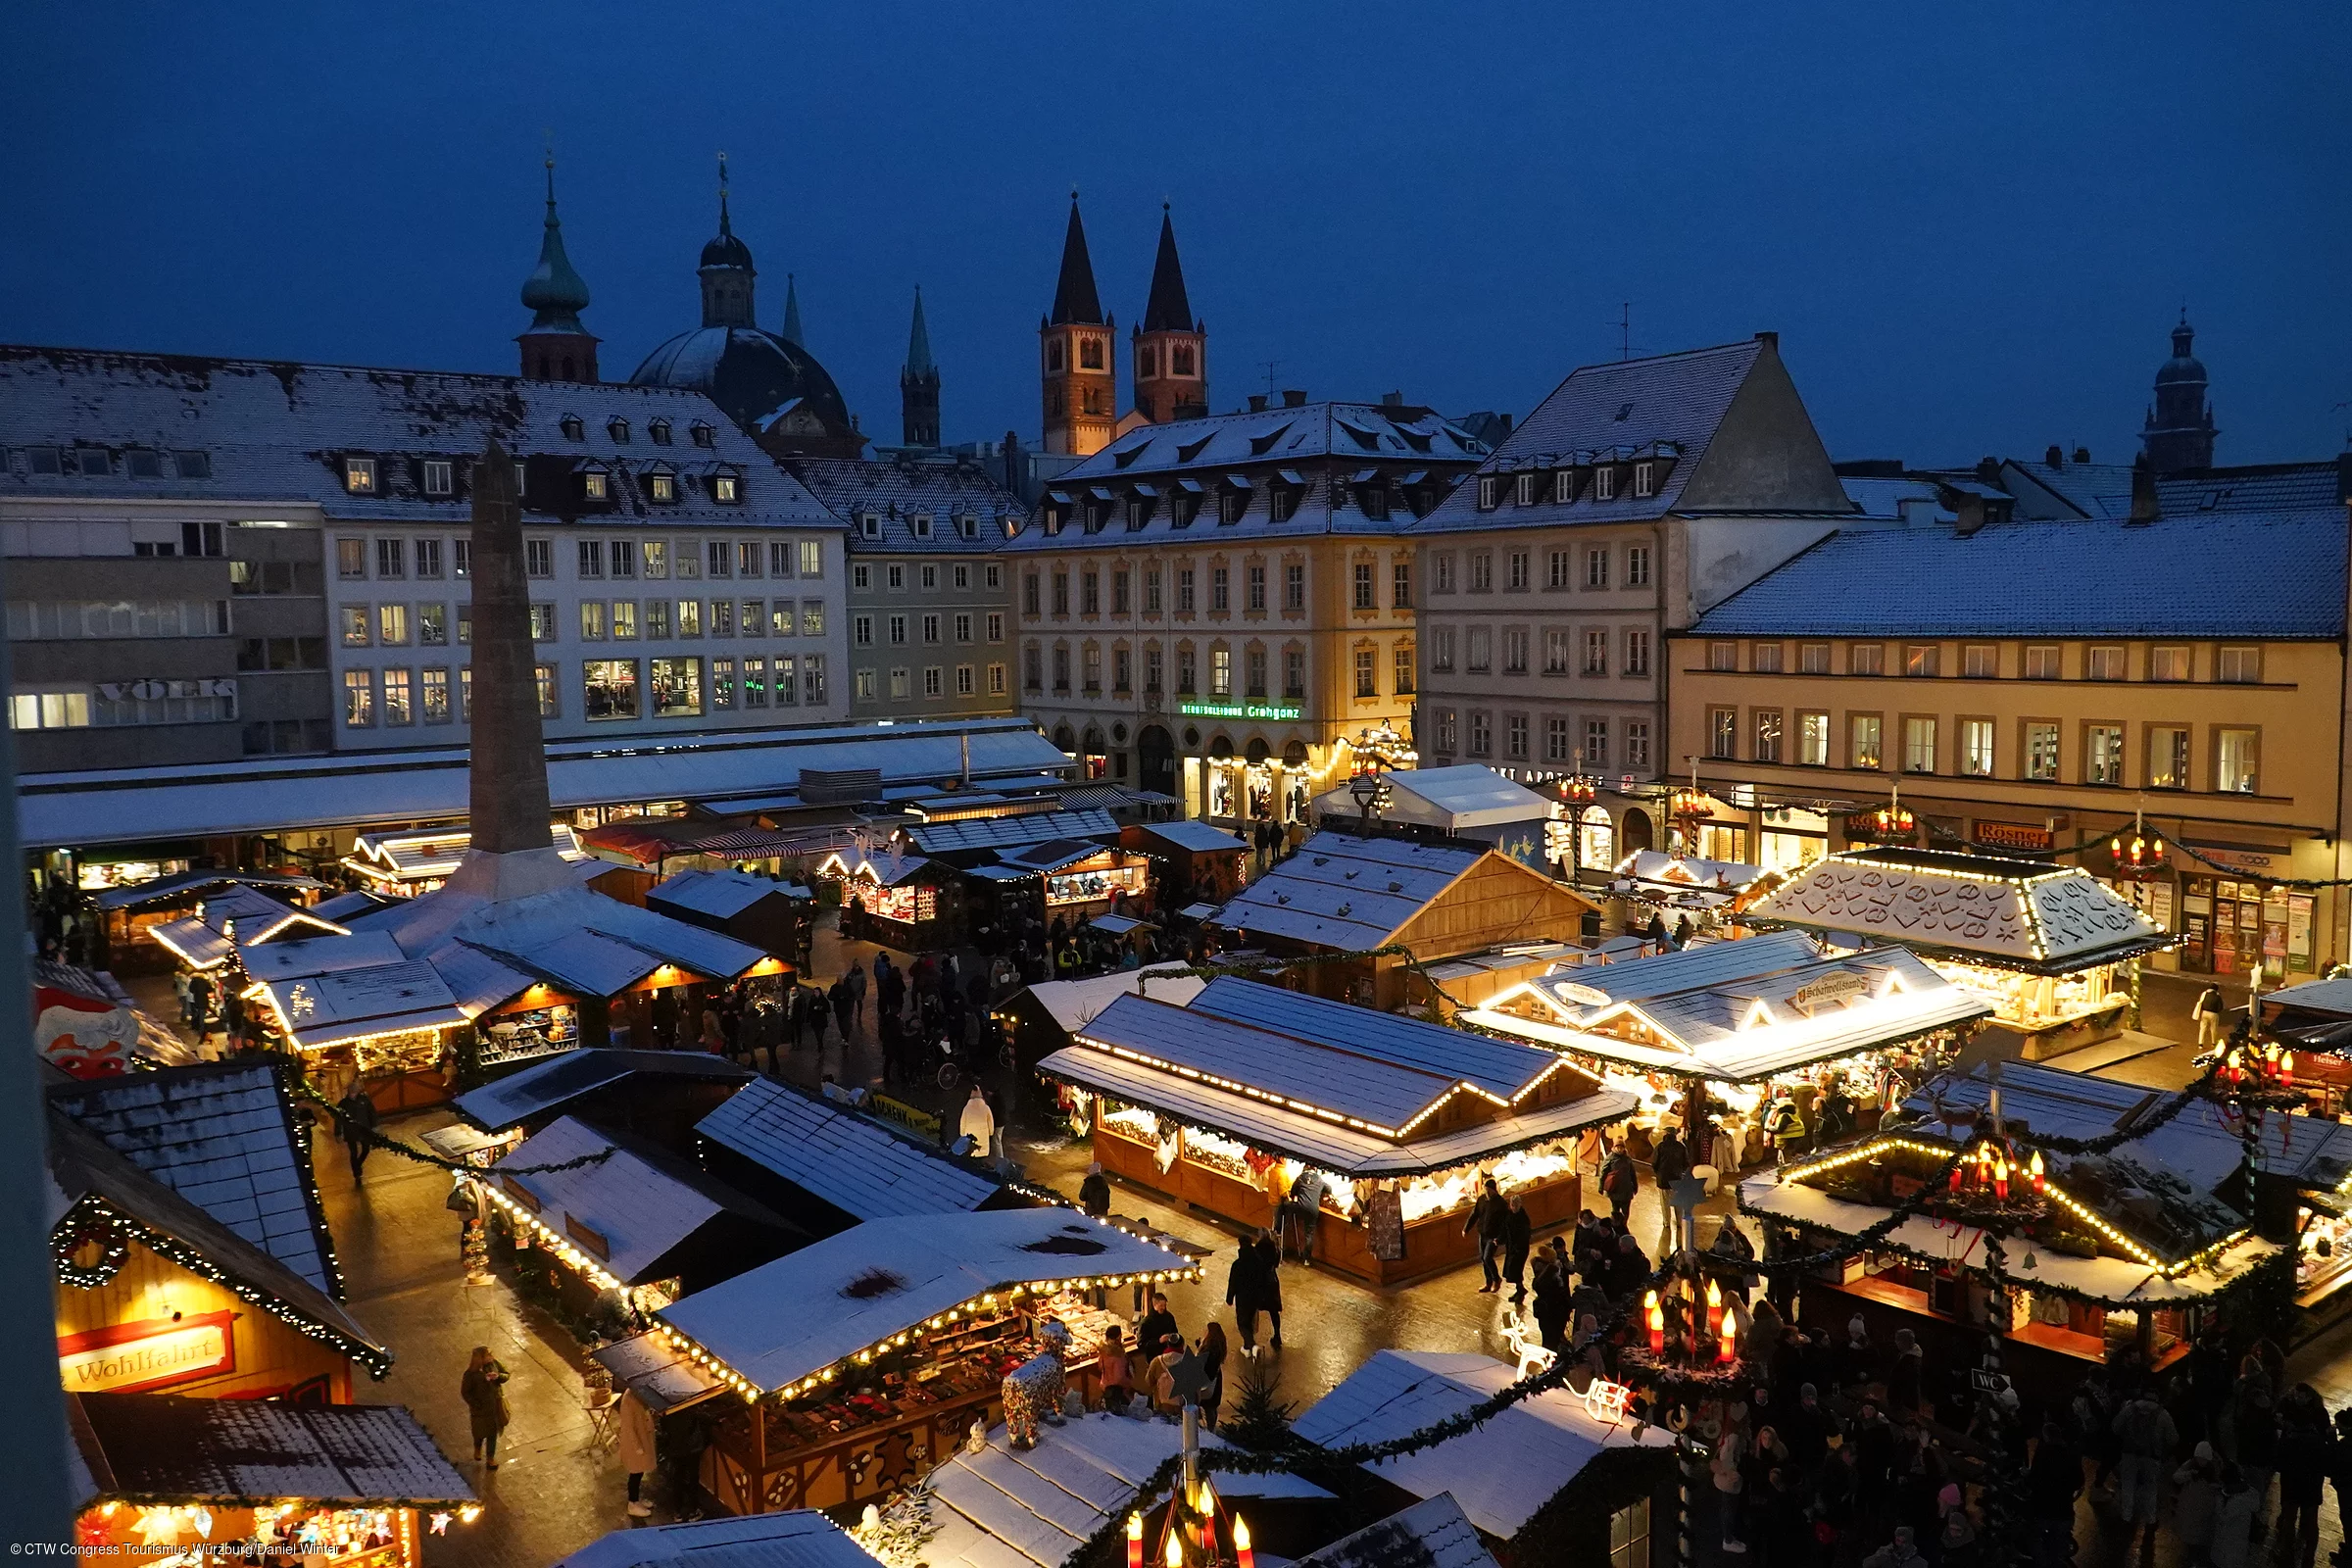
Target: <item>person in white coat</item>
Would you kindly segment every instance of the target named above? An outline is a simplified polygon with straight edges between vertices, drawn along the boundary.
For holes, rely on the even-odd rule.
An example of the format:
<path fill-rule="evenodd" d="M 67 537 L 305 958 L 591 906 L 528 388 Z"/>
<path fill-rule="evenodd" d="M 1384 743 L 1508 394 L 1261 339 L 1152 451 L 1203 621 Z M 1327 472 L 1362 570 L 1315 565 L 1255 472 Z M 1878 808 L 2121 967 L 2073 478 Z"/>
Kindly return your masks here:
<path fill-rule="evenodd" d="M 958 1128 L 960 1134 L 972 1139 L 975 1157 L 987 1158 L 995 1156 L 996 1118 L 980 1087 L 975 1084 L 962 1110 Z"/>
<path fill-rule="evenodd" d="M 653 1412 L 631 1392 L 621 1395 L 617 1419 L 617 1452 L 627 1477 L 627 1513 L 634 1518 L 648 1518 L 654 1510 L 642 1495 L 644 1475 L 656 1467 L 656 1426 Z"/>

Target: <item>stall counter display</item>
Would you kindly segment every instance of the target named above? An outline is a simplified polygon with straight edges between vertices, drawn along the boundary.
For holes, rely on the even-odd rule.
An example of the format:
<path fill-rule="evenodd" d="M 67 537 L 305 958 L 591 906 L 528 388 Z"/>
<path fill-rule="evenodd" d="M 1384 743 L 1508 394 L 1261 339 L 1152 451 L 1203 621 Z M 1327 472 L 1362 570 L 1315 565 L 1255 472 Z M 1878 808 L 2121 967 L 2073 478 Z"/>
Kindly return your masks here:
<path fill-rule="evenodd" d="M 2321 1209 L 2306 1207 L 2299 1212 L 2300 1228 L 2296 1277 L 2296 1305 L 2309 1308 L 2335 1295 L 2352 1277 L 2352 1217 Z"/>
<path fill-rule="evenodd" d="M 1111 901 L 1114 893 L 1139 900 L 1148 890 L 1150 861 L 1142 856 L 1128 857 L 1116 851 L 1107 850 L 1064 871 L 1052 874 L 1046 878 L 1046 904 L 1051 909 Z"/>
<path fill-rule="evenodd" d="M 479 1060 L 483 1066 L 504 1065 L 571 1050 L 579 1044 L 578 1008 L 568 1004 L 556 1005 L 504 1014 L 491 1019 L 482 1027 Z"/>

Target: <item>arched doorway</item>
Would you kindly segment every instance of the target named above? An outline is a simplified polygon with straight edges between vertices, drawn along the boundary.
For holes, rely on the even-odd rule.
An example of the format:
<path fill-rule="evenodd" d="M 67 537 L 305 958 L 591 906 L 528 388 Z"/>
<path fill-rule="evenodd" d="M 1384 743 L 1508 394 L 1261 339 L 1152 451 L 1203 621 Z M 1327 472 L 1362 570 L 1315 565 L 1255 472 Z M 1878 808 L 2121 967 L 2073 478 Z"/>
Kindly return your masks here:
<path fill-rule="evenodd" d="M 1090 724 L 1084 734 L 1079 755 L 1082 778 L 1099 781 L 1106 775 L 1107 746 L 1103 732 L 1099 726 Z"/>
<path fill-rule="evenodd" d="M 1654 849 L 1653 829 L 1651 821 L 1645 810 L 1640 808 L 1629 808 L 1624 812 L 1620 826 L 1619 835 L 1622 855 Z"/>
<path fill-rule="evenodd" d="M 1077 750 L 1077 738 L 1075 732 L 1066 721 L 1055 726 L 1052 736 L 1053 742 L 1059 750 L 1074 757 Z"/>
<path fill-rule="evenodd" d="M 1584 808 L 1581 816 L 1579 855 L 1581 867 L 1604 869 L 1613 867 L 1619 858 L 1616 849 L 1617 831 L 1606 808 L 1596 804 Z"/>
<path fill-rule="evenodd" d="M 1154 724 L 1145 727 L 1138 737 L 1139 784 L 1142 789 L 1175 797 L 1177 776 L 1176 750 L 1173 738 L 1163 726 Z"/>

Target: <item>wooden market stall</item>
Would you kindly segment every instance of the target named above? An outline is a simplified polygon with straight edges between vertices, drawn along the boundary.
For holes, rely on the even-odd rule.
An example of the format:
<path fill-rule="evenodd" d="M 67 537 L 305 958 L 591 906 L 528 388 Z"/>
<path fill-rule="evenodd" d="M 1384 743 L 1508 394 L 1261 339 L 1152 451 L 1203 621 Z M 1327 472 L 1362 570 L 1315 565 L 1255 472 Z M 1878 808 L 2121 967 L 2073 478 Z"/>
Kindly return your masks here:
<path fill-rule="evenodd" d="M 1316 834 L 1229 903 L 1209 921 L 1243 947 L 1257 947 L 1276 956 L 1329 956 L 1401 945 L 1424 963 L 1521 940 L 1575 937 L 1595 906 L 1564 884 L 1482 844 L 1454 842 L 1429 844 L 1389 837 L 1361 837 L 1327 830 Z M 1319 995 L 1387 1010 L 1404 1004 L 1408 975 L 1396 955 L 1302 965 L 1295 975 L 1300 987 Z"/>
<path fill-rule="evenodd" d="M 922 1215 L 872 1220 L 663 1308 L 635 1354 L 651 1380 L 679 1385 L 669 1408 L 695 1397 L 695 1381 L 728 1394 L 704 1459 L 700 1483 L 721 1508 L 740 1515 L 791 1508 L 853 1508 L 905 1490 L 954 1449 L 976 1420 L 985 1428 L 1001 1416 L 1003 1377 L 1040 1352 L 1045 1323 L 1062 1321 L 1073 1336 L 1063 1356 L 1069 1382 L 1091 1392 L 1092 1363 L 1110 1319 L 1076 1293 L 1124 1283 L 1199 1278 L 1196 1260 L 1062 1207 Z"/>
<path fill-rule="evenodd" d="M 535 1135 L 560 1116 L 572 1114 L 600 1126 L 636 1135 L 681 1155 L 693 1151 L 693 1126 L 759 1073 L 728 1058 L 701 1051 L 646 1051 L 591 1047 L 541 1060 L 459 1097 L 455 1107 L 475 1126 L 490 1134 Z"/>
<path fill-rule="evenodd" d="M 810 950 L 814 898 L 808 886 L 732 870 L 690 870 L 674 873 L 654 885 L 644 896 L 645 906 L 683 921 L 726 934 L 805 969 Z"/>
<path fill-rule="evenodd" d="M 236 951 L 272 942 L 293 942 L 324 935 L 348 935 L 347 926 L 242 883 L 230 883 L 211 890 L 198 899 L 193 912 L 149 926 L 146 933 L 190 972 L 220 971 L 234 975 Z"/>
<path fill-rule="evenodd" d="M 2173 943 L 2142 911 L 2082 868 L 1970 854 L 1887 847 L 1844 852 L 1808 864 L 1742 913 L 1744 924 L 1806 931 L 1843 945 L 1897 944 L 1910 948 L 1947 977 L 1984 997 L 1994 1007 L 1993 1026 L 2018 1036 L 2027 1059 L 2041 1059 L 2109 1038 L 2125 1029 L 2135 1001 L 2137 958 Z"/>
<path fill-rule="evenodd" d="M 469 828 L 463 824 L 360 835 L 341 864 L 362 880 L 368 890 L 394 897 L 413 897 L 439 889 L 465 858 L 472 842 Z M 569 822 L 557 821 L 549 828 L 554 849 L 567 860 L 580 861 L 589 858 Z"/>
<path fill-rule="evenodd" d="M 943 860 L 879 852 L 845 852 L 827 859 L 842 881 L 841 934 L 854 940 L 871 941 L 899 952 L 919 953 L 955 947 L 963 941 L 965 890 L 962 873 Z"/>
<path fill-rule="evenodd" d="M 1127 824 L 1120 829 L 1120 846 L 1126 850 L 1157 857 L 1161 860 L 1154 906 L 1172 909 L 1197 902 L 1222 903 L 1239 893 L 1246 883 L 1250 845 L 1244 838 L 1200 819 Z"/>
<path fill-rule="evenodd" d="M 268 1562 L 290 1568 L 423 1568 L 425 1537 L 471 1525 L 482 1512 L 474 1494 L 406 1407 L 374 1405 L 327 1407 L 119 1392 L 69 1395 L 67 1411 L 78 1544 L 87 1554 L 180 1561 Z"/>
<path fill-rule="evenodd" d="M 1077 839 L 1055 839 L 1001 854 L 997 865 L 1036 878 L 1027 890 L 1032 896 L 1032 912 L 1039 912 L 1034 899 L 1042 895 L 1042 916 L 1049 922 L 1058 918 L 1074 924 L 1103 912 L 1145 909 L 1151 907 L 1152 856 Z"/>
<path fill-rule="evenodd" d="M 1769 1102 L 1782 1094 L 1794 1100 L 1808 1129 L 1819 1125 L 1819 1103 L 1840 1089 L 1854 1102 L 1858 1127 L 1874 1127 L 1880 1111 L 1935 1072 L 1992 1008 L 1981 996 L 1946 979 L 1906 949 L 1827 950 L 1803 932 L 1788 931 L 1603 964 L 1558 965 L 1463 1014 L 1463 1021 L 1568 1054 L 1604 1082 L 1642 1102 L 1629 1133 L 1639 1158 L 1664 1126 L 1687 1128 L 1695 1118 L 1726 1118 L 1741 1132 L 1733 1141 L 1742 1164 L 1765 1157 L 1764 1121 Z M 1695 1163 L 1711 1164 L 1712 1143 L 1693 1152 Z"/>
<path fill-rule="evenodd" d="M 203 897 L 233 885 L 270 893 L 291 903 L 322 893 L 326 885 L 309 876 L 225 870 L 185 871 L 98 892 L 92 903 L 102 921 L 103 947 L 87 956 L 92 967 L 115 968 L 127 972 L 147 972 L 170 965 L 175 956 L 167 948 L 160 954 L 144 940 L 155 926 L 173 921 L 192 911 Z"/>
<path fill-rule="evenodd" d="M 1322 1182 L 1313 1251 L 1318 1263 L 1369 1284 L 1396 1284 L 1476 1259 L 1462 1221 L 1485 1177 L 1494 1176 L 1506 1196 L 1522 1198 L 1536 1229 L 1575 1219 L 1582 1200 L 1573 1146 L 1579 1129 L 1622 1121 L 1636 1108 L 1633 1096 L 1605 1091 L 1553 1051 L 1474 1035 L 1232 977 L 1218 977 L 1182 1007 L 1145 995 L 1121 995 L 1076 1030 L 1076 1044 L 1045 1058 L 1038 1071 L 1067 1087 L 1093 1132 L 1095 1156 L 1105 1171 L 1250 1226 L 1273 1224 L 1278 1200 L 1297 1196 L 1308 1171 Z"/>
<path fill-rule="evenodd" d="M 2005 1325 L 2007 1369 L 2031 1403 L 2061 1395 L 2121 1347 L 2133 1345 L 2152 1369 L 2185 1356 L 2210 1308 L 2258 1277 L 2257 1266 L 2282 1250 L 2254 1230 L 2254 1196 L 2241 1175 L 2246 1149 L 2217 1103 L 2200 1100 L 2159 1125 L 2147 1114 L 2165 1096 L 2151 1090 L 2044 1066 L 1983 1062 L 1927 1084 L 1901 1106 L 1902 1117 L 1865 1139 L 1747 1179 L 1740 1188 L 1740 1210 L 1764 1221 L 1768 1255 L 1830 1250 L 1880 1223 L 1904 1200 L 1928 1198 L 1927 1211 L 1905 1219 L 1873 1250 L 1829 1266 L 1802 1282 L 1804 1322 L 1840 1322 L 1859 1313 L 1882 1343 L 1897 1326 L 1913 1329 L 1931 1361 L 1970 1354 L 1988 1325 Z M 2034 1138 L 2093 1139 L 2131 1131 L 2145 1119 L 2148 1126 L 2102 1154 L 2070 1155 L 2035 1146 Z M 2005 1233 L 2005 1291 L 1986 1264 L 1986 1223 L 1996 1217 Z M 1944 1190 L 1926 1185 L 1956 1150 L 1969 1155 Z"/>
<path fill-rule="evenodd" d="M 1204 980 L 1186 972 L 1184 963 L 1173 961 L 1069 980 L 1045 981 L 1019 990 L 997 1004 L 993 1010 L 1004 1037 L 1014 1049 L 1020 1071 L 1031 1071 L 1049 1054 L 1074 1044 L 1077 1031 L 1119 995 L 1139 993 L 1180 1005 L 1187 1004 L 1203 988 Z"/>

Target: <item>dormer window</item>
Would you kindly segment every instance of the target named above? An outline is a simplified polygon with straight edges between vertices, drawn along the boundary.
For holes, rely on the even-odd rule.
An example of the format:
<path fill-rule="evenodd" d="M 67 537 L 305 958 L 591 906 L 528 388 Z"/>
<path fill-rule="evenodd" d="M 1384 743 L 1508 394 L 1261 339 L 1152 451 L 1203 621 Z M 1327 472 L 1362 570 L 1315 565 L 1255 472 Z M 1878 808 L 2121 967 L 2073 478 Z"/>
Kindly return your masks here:
<path fill-rule="evenodd" d="M 1612 500 L 1614 496 L 1616 472 L 1613 467 L 1603 466 L 1596 469 L 1594 474 L 1593 493 L 1594 499 L 1602 501 Z"/>
<path fill-rule="evenodd" d="M 694 445 L 703 448 L 712 448 L 714 444 L 714 427 L 710 423 L 698 420 L 690 426 L 690 435 Z"/>
<path fill-rule="evenodd" d="M 376 461 L 370 458 L 346 458 L 345 463 L 345 481 L 347 493 L 357 495 L 372 495 L 377 493 Z"/>
<path fill-rule="evenodd" d="M 1365 517 L 1370 520 L 1386 520 L 1390 514 L 1390 494 L 1387 481 L 1375 480 L 1360 487 L 1360 505 Z"/>
<path fill-rule="evenodd" d="M 910 519 L 913 538 L 927 540 L 932 537 L 932 517 L 926 514 L 916 514 Z"/>
<path fill-rule="evenodd" d="M 447 497 L 454 493 L 452 463 L 441 460 L 427 460 L 421 464 L 421 479 L 423 493 L 430 497 Z"/>
<path fill-rule="evenodd" d="M 880 540 L 882 532 L 881 517 L 877 513 L 868 512 L 860 514 L 858 521 L 860 537 L 869 540 Z"/>
<path fill-rule="evenodd" d="M 1553 500 L 1555 504 L 1567 504 L 1573 500 L 1575 492 L 1575 477 L 1573 468 L 1561 468 L 1554 473 Z"/>
<path fill-rule="evenodd" d="M 729 506 L 740 502 L 740 478 L 733 471 L 721 470 L 710 475 L 710 486 L 712 502 Z"/>
<path fill-rule="evenodd" d="M 630 425 L 627 419 L 615 416 L 610 419 L 607 427 L 610 438 L 615 444 L 627 444 L 630 439 Z"/>
<path fill-rule="evenodd" d="M 649 421 L 649 435 L 655 444 L 666 446 L 671 444 L 671 422 L 663 418 L 657 418 Z"/>
<path fill-rule="evenodd" d="M 125 454 L 125 468 L 129 476 L 136 478 L 161 478 L 163 474 L 162 454 L 153 450 L 135 449 Z"/>
<path fill-rule="evenodd" d="M 1633 494 L 1639 498 L 1652 497 L 1654 486 L 1654 465 L 1647 462 L 1635 464 L 1633 470 Z"/>
<path fill-rule="evenodd" d="M 174 454 L 174 465 L 176 476 L 182 479 L 204 479 L 212 477 L 209 454 L 204 452 L 181 452 Z"/>
<path fill-rule="evenodd" d="M 656 467 L 646 474 L 647 493 L 650 501 L 658 505 L 674 504 L 678 498 L 677 477 L 672 471 L 664 467 Z"/>
<path fill-rule="evenodd" d="M 600 466 L 588 466 L 580 470 L 583 498 L 592 502 L 604 502 L 610 499 L 610 481 L 609 470 Z"/>
<path fill-rule="evenodd" d="M 979 525 L 976 515 L 966 514 L 957 519 L 957 528 L 959 536 L 966 540 L 976 540 L 979 535 Z"/>
<path fill-rule="evenodd" d="M 575 442 L 584 440 L 584 422 L 578 416 L 566 415 L 560 420 L 562 432 L 565 438 Z"/>
<path fill-rule="evenodd" d="M 1515 482 L 1515 503 L 1520 506 L 1529 506 L 1534 504 L 1536 492 L 1536 476 L 1534 472 L 1528 471 L 1517 474 Z"/>
<path fill-rule="evenodd" d="M 1493 511 L 1497 506 L 1497 478 L 1493 475 L 1482 475 L 1478 482 L 1477 505 L 1480 511 Z"/>

